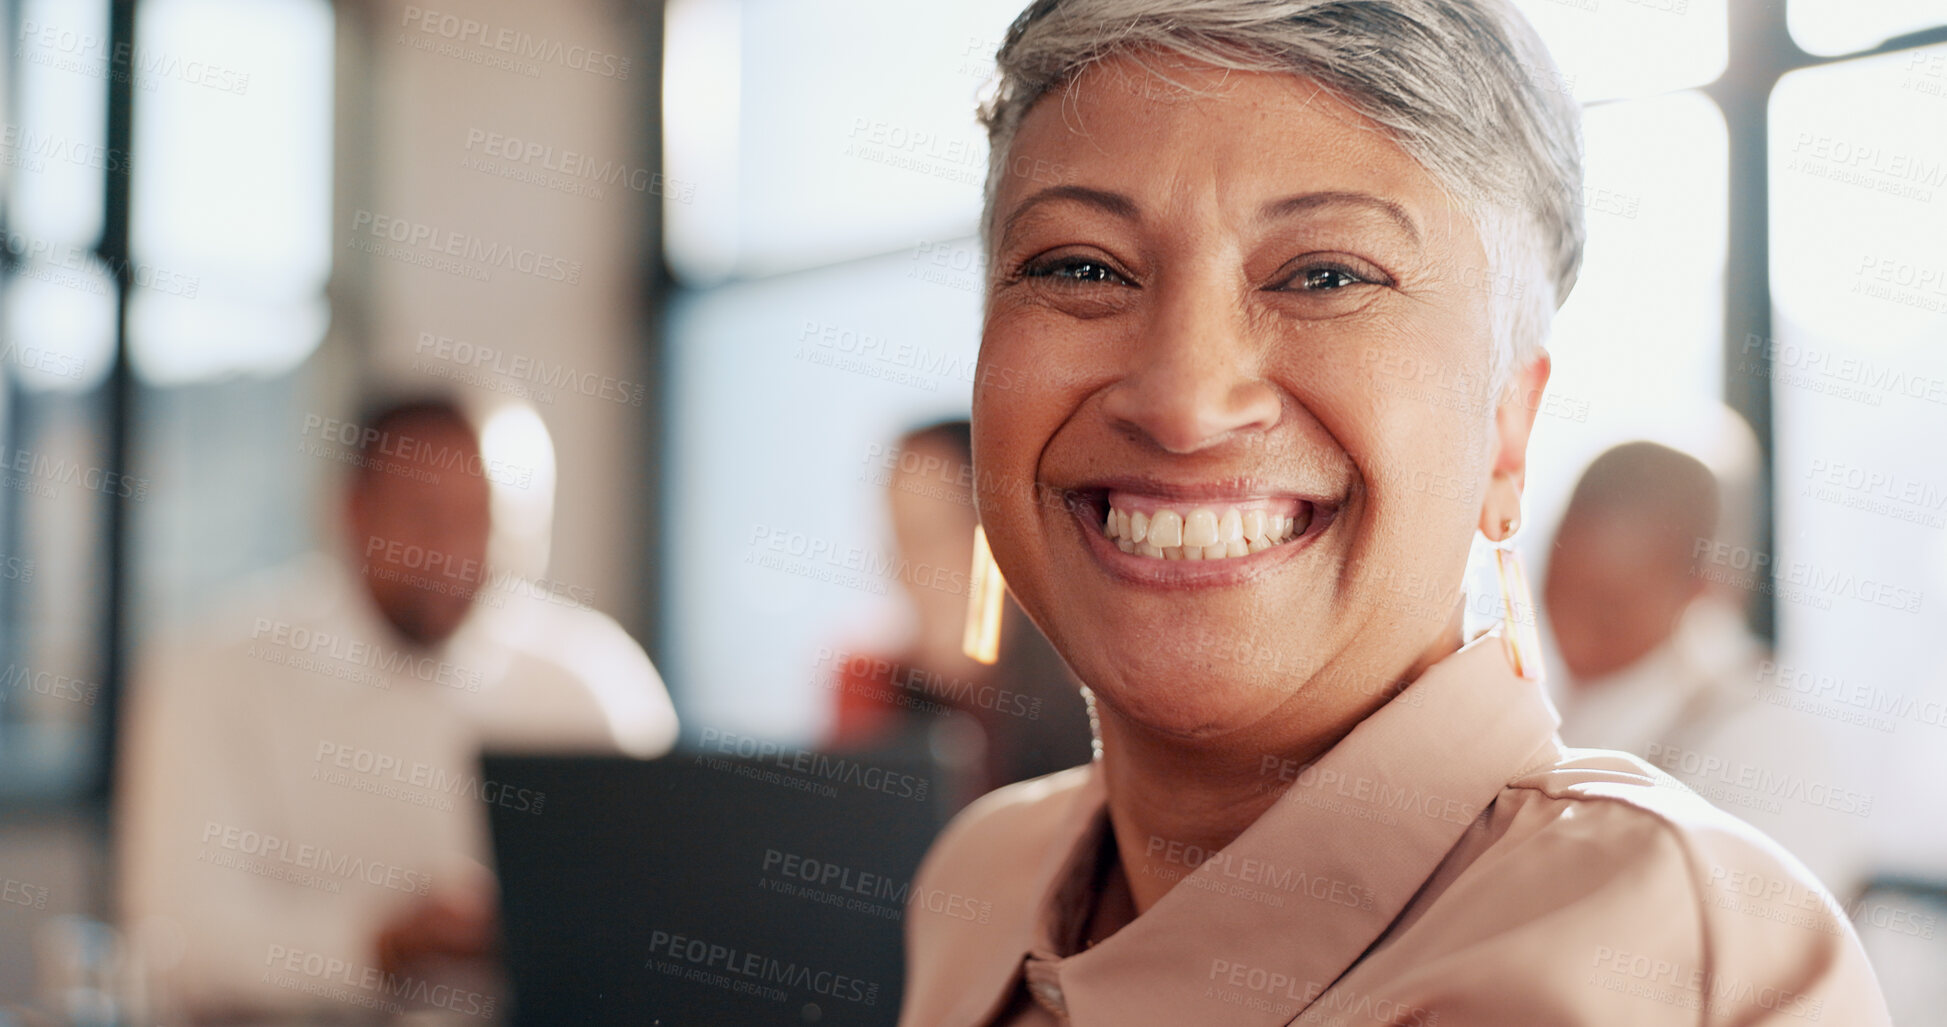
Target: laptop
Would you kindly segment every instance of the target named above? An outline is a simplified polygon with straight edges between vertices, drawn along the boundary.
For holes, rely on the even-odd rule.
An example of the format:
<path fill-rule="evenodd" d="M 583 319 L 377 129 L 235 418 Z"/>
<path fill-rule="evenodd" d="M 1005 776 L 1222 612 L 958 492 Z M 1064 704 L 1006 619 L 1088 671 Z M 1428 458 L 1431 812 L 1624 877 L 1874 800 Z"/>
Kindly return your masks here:
<path fill-rule="evenodd" d="M 483 779 L 501 894 L 501 929 L 515 1025 L 894 1025 L 903 977 L 902 923 L 915 869 L 945 816 L 940 772 L 919 753 L 849 755 L 726 744 L 720 739 L 649 762 L 622 757 L 485 754 Z"/>

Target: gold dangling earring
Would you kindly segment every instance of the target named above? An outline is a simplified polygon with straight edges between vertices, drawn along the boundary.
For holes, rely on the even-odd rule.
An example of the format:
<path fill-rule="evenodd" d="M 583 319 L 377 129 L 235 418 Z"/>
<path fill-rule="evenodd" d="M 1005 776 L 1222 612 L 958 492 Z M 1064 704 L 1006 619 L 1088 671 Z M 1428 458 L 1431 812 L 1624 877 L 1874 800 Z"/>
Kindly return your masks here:
<path fill-rule="evenodd" d="M 963 638 L 963 652 L 970 658 L 988 666 L 997 662 L 1001 621 L 1002 599 L 1005 594 L 1005 582 L 993 557 L 982 526 L 977 524 L 974 530 L 974 548 L 969 587 L 969 600 Z"/>
<path fill-rule="evenodd" d="M 1539 682 L 1543 676 L 1540 645 L 1533 602 L 1522 558 L 1513 543 L 1513 535 L 1518 526 L 1516 518 L 1506 518 L 1500 523 L 1501 538 L 1495 540 L 1494 553 L 1501 592 L 1503 623 L 1502 638 L 1505 652 L 1511 666 L 1521 678 Z"/>

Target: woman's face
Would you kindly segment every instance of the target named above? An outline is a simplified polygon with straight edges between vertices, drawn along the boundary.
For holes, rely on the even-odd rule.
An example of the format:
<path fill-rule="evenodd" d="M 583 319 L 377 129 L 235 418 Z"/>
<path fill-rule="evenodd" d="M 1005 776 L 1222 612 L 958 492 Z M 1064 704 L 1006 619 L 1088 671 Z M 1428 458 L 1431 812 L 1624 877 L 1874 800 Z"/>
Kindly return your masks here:
<path fill-rule="evenodd" d="M 995 204 L 986 317 L 974 402 L 981 517 L 1013 593 L 1097 695 L 1122 715 L 1174 736 L 1201 737 L 1237 732 L 1276 716 L 1333 717 L 1383 701 L 1386 686 L 1452 648 L 1467 549 L 1487 497 L 1517 494 L 1532 404 L 1496 408 L 1487 391 L 1491 278 L 1478 233 L 1422 169 L 1371 124 L 1302 78 L 1185 65 L 1168 72 L 1190 95 L 1123 58 L 1099 64 L 1028 112 L 1015 139 Z M 1517 511 L 1501 500 L 1487 504 L 1496 521 Z M 1538 390 L 1545 360 L 1525 377 Z"/>

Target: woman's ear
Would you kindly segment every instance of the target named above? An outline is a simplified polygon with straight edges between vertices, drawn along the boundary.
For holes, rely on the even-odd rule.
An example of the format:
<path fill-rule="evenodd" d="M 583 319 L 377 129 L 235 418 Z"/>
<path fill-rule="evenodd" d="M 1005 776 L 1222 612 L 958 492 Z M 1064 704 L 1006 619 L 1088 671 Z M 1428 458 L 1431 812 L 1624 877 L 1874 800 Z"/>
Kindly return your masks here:
<path fill-rule="evenodd" d="M 1518 369 L 1500 398 L 1494 413 L 1494 457 L 1483 503 L 1479 529 L 1489 540 L 1500 541 L 1506 538 L 1520 518 L 1520 501 L 1525 482 L 1526 452 L 1533 426 L 1552 367 L 1548 352 L 1540 349 L 1530 361 Z"/>

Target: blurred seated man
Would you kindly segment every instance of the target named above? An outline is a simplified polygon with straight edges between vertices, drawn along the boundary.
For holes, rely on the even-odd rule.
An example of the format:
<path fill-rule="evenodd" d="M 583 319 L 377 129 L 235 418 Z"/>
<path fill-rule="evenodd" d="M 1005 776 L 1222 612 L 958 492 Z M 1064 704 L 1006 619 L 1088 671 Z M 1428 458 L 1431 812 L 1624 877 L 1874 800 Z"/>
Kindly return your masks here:
<path fill-rule="evenodd" d="M 610 618 L 537 586 L 489 573 L 490 487 L 476 432 L 456 405 L 428 399 L 391 407 L 365 420 L 344 506 L 349 558 L 313 554 L 276 570 L 229 599 L 197 628 L 152 642 L 133 677 L 119 776 L 119 910 L 166 1005 L 201 1023 L 268 1015 L 331 1019 L 427 1007 L 474 1022 L 495 1009 L 493 882 L 487 870 L 486 804 L 541 814 L 548 799 L 515 781 L 481 780 L 474 760 L 480 748 L 661 754 L 674 742 L 678 724 L 661 680 L 643 650 Z"/>
<path fill-rule="evenodd" d="M 1566 678 L 1557 693 L 1565 745 L 1620 750 L 1640 756 L 1717 804 L 1760 827 L 1794 853 L 1842 897 L 1855 882 L 1851 841 L 1858 818 L 1797 798 L 1810 793 L 1789 782 L 1836 788 L 1833 755 L 1820 730 L 1806 715 L 1763 702 L 1761 669 L 1770 652 L 1746 627 L 1742 604 L 1753 582 L 1711 574 L 1703 559 L 1722 541 L 1744 545 L 1747 506 L 1743 474 L 1727 470 L 1727 482 L 1692 455 L 1656 443 L 1638 440 L 1603 452 L 1583 473 L 1558 528 L 1544 586 L 1543 605 Z M 1741 451 L 1727 466 L 1749 466 Z"/>

